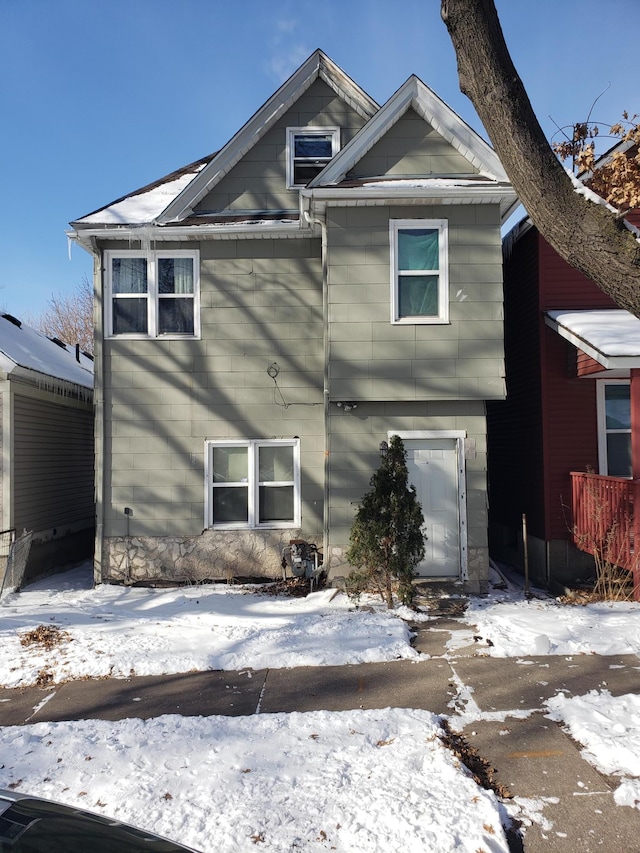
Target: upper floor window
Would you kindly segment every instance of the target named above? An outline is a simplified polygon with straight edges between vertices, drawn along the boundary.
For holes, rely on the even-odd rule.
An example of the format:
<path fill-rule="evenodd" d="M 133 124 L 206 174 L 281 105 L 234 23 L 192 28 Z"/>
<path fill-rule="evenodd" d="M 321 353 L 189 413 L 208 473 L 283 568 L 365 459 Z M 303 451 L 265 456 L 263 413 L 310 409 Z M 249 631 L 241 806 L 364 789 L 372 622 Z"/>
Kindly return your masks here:
<path fill-rule="evenodd" d="M 272 439 L 268 440 L 224 440 L 207 442 L 207 481 L 206 526 L 228 528 L 269 528 L 298 527 L 300 523 L 300 471 L 298 439 Z"/>
<path fill-rule="evenodd" d="M 598 434 L 599 448 L 599 471 L 602 476 L 632 477 L 631 444 L 631 419 L 630 384 L 628 380 L 597 381 L 598 416 L 599 424 Z"/>
<path fill-rule="evenodd" d="M 448 291 L 448 224 L 446 220 L 390 220 L 392 323 L 448 323 L 449 306 Z"/>
<path fill-rule="evenodd" d="M 195 251 L 178 250 L 168 251 L 142 251 L 125 250 L 106 252 L 106 336 L 159 337 L 199 337 L 199 253 Z"/>
<path fill-rule="evenodd" d="M 287 186 L 291 188 L 306 186 L 328 163 L 338 151 L 340 146 L 340 128 L 328 128 L 308 127 L 306 128 L 287 128 Z"/>

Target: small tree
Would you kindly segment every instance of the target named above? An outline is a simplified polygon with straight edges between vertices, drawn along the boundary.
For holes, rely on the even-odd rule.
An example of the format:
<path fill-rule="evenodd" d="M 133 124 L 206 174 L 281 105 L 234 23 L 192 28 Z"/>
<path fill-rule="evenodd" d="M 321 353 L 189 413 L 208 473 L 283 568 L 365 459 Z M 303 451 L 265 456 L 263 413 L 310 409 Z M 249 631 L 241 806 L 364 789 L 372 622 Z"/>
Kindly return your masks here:
<path fill-rule="evenodd" d="M 371 489 L 363 497 L 350 531 L 350 545 L 346 555 L 348 562 L 357 569 L 349 575 L 347 586 L 353 593 L 359 594 L 368 586 L 374 586 L 386 602 L 389 608 L 393 608 L 392 585 L 394 580 L 398 580 L 398 593 L 403 604 L 412 605 L 415 593 L 412 583 L 415 574 L 415 568 L 424 557 L 423 514 L 413 486 L 409 486 L 404 445 L 399 436 L 393 436 L 387 452 L 370 481 Z"/>
<path fill-rule="evenodd" d="M 46 309 L 37 317 L 25 316 L 25 322 L 49 336 L 57 338 L 70 345 L 80 344 L 81 349 L 85 352 L 93 354 L 93 286 L 84 276 L 72 295 L 52 295 Z"/>

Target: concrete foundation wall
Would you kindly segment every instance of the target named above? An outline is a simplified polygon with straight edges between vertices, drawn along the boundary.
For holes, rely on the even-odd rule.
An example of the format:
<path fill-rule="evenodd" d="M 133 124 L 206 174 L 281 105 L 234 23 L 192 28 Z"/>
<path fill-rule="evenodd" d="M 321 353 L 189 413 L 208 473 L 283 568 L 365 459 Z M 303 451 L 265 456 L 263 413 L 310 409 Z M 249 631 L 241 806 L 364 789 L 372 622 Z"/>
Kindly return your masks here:
<path fill-rule="evenodd" d="M 567 540 L 554 540 L 547 542 L 537 537 L 528 535 L 527 540 L 528 574 L 531 583 L 556 592 L 563 592 L 565 587 L 575 585 L 576 581 L 592 578 L 594 572 L 594 561 L 592 556 L 578 550 Z M 494 523 L 490 524 L 490 556 L 497 562 L 512 566 L 524 575 L 525 571 L 525 553 L 522 531 Z"/>

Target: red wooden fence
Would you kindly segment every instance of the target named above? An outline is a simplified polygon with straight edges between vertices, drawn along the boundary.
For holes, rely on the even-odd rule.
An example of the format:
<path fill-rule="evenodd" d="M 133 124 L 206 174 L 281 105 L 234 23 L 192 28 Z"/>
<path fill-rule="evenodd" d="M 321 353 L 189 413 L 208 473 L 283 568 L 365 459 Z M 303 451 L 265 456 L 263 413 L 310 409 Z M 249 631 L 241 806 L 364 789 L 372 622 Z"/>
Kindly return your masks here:
<path fill-rule="evenodd" d="M 593 554 L 597 551 L 609 562 L 633 573 L 635 600 L 640 600 L 640 480 L 623 479 L 581 472 L 571 472 L 572 488 L 573 527 L 572 536 L 575 546 L 580 550 Z"/>

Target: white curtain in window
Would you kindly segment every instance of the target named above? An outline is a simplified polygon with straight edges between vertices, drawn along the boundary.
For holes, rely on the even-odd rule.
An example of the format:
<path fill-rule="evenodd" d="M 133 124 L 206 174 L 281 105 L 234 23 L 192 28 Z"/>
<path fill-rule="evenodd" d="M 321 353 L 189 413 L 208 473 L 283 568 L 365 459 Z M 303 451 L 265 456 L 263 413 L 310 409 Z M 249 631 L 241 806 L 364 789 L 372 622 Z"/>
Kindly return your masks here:
<path fill-rule="evenodd" d="M 193 262 L 192 258 L 175 258 L 173 262 L 174 264 L 174 284 L 175 288 L 174 292 L 177 294 L 189 294 L 193 293 Z"/>

